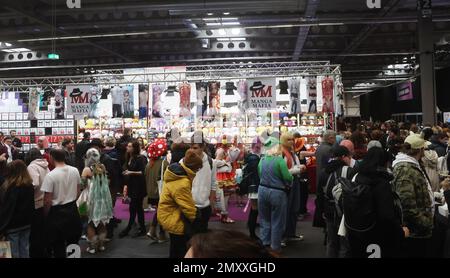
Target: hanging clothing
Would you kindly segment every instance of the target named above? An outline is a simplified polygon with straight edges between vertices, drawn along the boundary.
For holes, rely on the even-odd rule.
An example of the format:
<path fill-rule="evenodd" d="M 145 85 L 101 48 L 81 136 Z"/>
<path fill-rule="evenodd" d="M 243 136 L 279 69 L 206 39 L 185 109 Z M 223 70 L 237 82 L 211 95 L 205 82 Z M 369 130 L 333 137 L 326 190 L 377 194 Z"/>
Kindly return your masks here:
<path fill-rule="evenodd" d="M 191 89 L 191 85 L 187 83 L 184 83 L 180 85 L 180 112 L 179 116 L 182 117 L 190 117 L 191 113 L 190 108 L 190 101 Z"/>
<path fill-rule="evenodd" d="M 301 113 L 300 108 L 300 80 L 296 78 L 293 78 L 289 80 L 290 98 L 290 113 L 292 114 L 296 114 Z"/>
<path fill-rule="evenodd" d="M 325 113 L 334 113 L 334 105 L 333 101 L 334 95 L 333 97 L 334 91 L 334 82 L 332 78 L 330 77 L 326 77 L 322 80 L 321 84 L 323 96 L 323 104 L 322 111 Z"/>

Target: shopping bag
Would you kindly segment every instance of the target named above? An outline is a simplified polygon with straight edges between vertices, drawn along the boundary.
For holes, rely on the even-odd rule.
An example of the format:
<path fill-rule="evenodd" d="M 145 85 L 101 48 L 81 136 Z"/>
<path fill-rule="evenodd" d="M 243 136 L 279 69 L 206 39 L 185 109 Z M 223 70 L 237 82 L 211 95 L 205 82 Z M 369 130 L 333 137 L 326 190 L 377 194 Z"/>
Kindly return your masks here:
<path fill-rule="evenodd" d="M 76 203 L 77 203 L 78 208 L 80 216 L 87 216 L 88 210 L 88 208 L 89 192 L 88 188 L 85 188 L 81 193 Z"/>
<path fill-rule="evenodd" d="M 0 259 L 5 258 L 12 258 L 11 247 L 10 242 L 8 241 L 0 241 Z"/>

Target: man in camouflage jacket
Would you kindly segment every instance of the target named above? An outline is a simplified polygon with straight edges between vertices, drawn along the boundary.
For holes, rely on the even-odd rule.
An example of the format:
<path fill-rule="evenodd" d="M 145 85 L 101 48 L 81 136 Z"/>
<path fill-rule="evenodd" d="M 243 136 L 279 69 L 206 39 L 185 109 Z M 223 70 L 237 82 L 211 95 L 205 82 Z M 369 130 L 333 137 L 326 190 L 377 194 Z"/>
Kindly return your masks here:
<path fill-rule="evenodd" d="M 420 159 L 423 155 L 424 151 L 425 141 L 418 135 L 411 135 L 406 138 L 405 142 L 409 149 L 404 153 L 399 153 L 393 163 L 394 175 L 393 186 L 400 198 L 403 213 L 403 225 L 409 229 L 410 233 L 409 238 L 405 240 L 406 246 L 404 251 L 407 256 L 426 256 L 427 252 L 425 249 L 429 247 L 433 226 L 433 193 L 429 182 L 419 163 Z"/>

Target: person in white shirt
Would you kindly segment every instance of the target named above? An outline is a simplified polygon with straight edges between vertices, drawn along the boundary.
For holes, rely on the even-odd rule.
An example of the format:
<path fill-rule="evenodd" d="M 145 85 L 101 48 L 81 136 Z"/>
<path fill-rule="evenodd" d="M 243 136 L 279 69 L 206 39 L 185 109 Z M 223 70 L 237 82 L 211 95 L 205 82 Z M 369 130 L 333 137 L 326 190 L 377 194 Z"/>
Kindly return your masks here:
<path fill-rule="evenodd" d="M 82 225 L 76 202 L 80 192 L 81 179 L 77 168 L 65 164 L 65 154 L 63 150 L 59 149 L 55 149 L 50 152 L 51 159 L 55 166 L 55 169 L 45 176 L 41 189 L 44 193 L 44 215 L 46 218 L 46 232 L 48 239 L 49 248 L 55 258 L 66 258 L 66 247 L 71 244 L 77 244 L 81 236 Z"/>
<path fill-rule="evenodd" d="M 192 184 L 192 193 L 195 205 L 201 212 L 201 219 L 199 222 L 199 227 L 197 227 L 199 232 L 207 232 L 208 228 L 208 224 L 214 205 L 216 194 L 217 185 L 216 178 L 216 166 L 213 159 L 207 155 L 205 151 L 206 149 L 207 143 L 204 138 L 202 131 L 196 131 L 191 139 L 191 145 L 190 149 L 202 158 L 203 164 L 202 168 L 197 172 Z"/>

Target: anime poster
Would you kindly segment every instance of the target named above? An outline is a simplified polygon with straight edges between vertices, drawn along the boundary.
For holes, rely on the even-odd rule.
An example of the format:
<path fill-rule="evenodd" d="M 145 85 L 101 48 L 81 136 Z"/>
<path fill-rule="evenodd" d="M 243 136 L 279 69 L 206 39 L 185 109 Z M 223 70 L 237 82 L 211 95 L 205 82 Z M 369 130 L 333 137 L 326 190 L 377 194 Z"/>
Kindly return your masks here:
<path fill-rule="evenodd" d="M 203 117 L 206 116 L 207 104 L 207 92 L 208 84 L 205 82 L 197 82 L 196 85 L 196 95 L 197 103 L 196 101 L 197 109 L 197 118 L 203 121 Z"/>
<path fill-rule="evenodd" d="M 28 120 L 37 120 L 37 114 L 39 110 L 40 90 L 41 89 L 34 88 L 30 88 L 29 95 L 28 117 Z"/>
<path fill-rule="evenodd" d="M 51 100 L 51 99 L 54 95 L 54 91 L 53 88 L 49 87 L 45 87 L 43 91 L 39 95 L 40 99 L 39 100 L 39 111 L 49 111 L 48 105 L 49 107 Z"/>
<path fill-rule="evenodd" d="M 245 113 L 249 106 L 248 99 L 248 84 L 246 80 L 240 80 L 237 87 L 238 93 L 240 97 L 240 98 L 238 101 L 238 106 L 239 110 L 241 113 Z"/>
<path fill-rule="evenodd" d="M 64 119 L 65 103 L 65 89 L 63 88 L 59 88 L 55 90 L 54 95 L 54 103 L 55 119 Z"/>
<path fill-rule="evenodd" d="M 322 88 L 323 102 L 322 111 L 325 113 L 334 113 L 333 95 L 334 91 L 334 82 L 332 78 L 330 77 L 324 77 L 321 83 Z"/>
<path fill-rule="evenodd" d="M 307 86 L 307 79 L 303 77 L 300 80 L 300 103 L 301 111 L 303 112 L 307 112 L 309 107 L 308 105 L 310 101 L 309 98 Z"/>
<path fill-rule="evenodd" d="M 219 114 L 220 112 L 220 82 L 214 81 L 215 82 L 210 82 L 208 83 L 209 95 L 209 111 L 208 115 L 213 117 Z"/>
<path fill-rule="evenodd" d="M 158 84 L 153 84 L 152 87 L 152 117 L 155 118 L 162 118 L 163 103 L 162 102 L 162 94 L 164 90 L 164 85 Z"/>
<path fill-rule="evenodd" d="M 189 83 L 185 82 L 181 84 L 180 84 L 179 88 L 180 92 L 180 117 L 190 117 L 191 115 L 190 104 L 191 86 Z"/>
<path fill-rule="evenodd" d="M 123 116 L 123 109 L 122 107 L 124 90 L 122 86 L 114 86 L 110 91 L 110 92 L 112 99 L 112 109 L 113 113 L 112 117 L 115 118 L 119 118 Z"/>
<path fill-rule="evenodd" d="M 92 86 L 90 87 L 89 102 L 89 107 L 88 118 L 98 118 L 99 116 L 99 103 L 101 95 L 100 88 L 97 86 Z"/>
<path fill-rule="evenodd" d="M 300 102 L 300 79 L 296 78 L 293 78 L 289 80 L 290 98 L 290 113 L 293 114 L 297 114 L 301 113 Z"/>
<path fill-rule="evenodd" d="M 132 85 L 126 85 L 128 86 L 123 86 L 123 101 L 122 105 L 123 111 L 123 117 L 126 118 L 133 118 L 134 116 L 134 86 Z"/>
<path fill-rule="evenodd" d="M 149 92 L 149 85 L 145 84 L 140 84 L 139 87 L 139 117 L 140 119 L 145 118 L 148 116 L 148 112 Z"/>
<path fill-rule="evenodd" d="M 307 86 L 309 101 L 308 113 L 317 113 L 317 78 L 315 77 L 311 77 L 307 79 Z"/>

